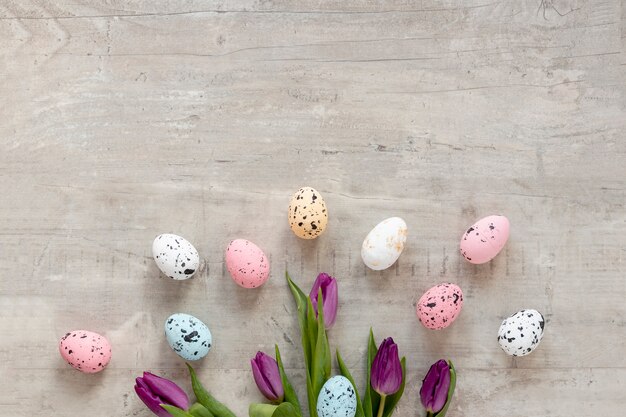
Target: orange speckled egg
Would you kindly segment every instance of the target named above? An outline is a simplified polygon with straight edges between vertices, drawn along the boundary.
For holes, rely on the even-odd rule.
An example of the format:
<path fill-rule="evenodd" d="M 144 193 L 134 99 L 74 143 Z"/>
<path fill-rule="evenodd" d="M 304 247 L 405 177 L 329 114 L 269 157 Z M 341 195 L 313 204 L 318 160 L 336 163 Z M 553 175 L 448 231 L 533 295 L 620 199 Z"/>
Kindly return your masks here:
<path fill-rule="evenodd" d="M 328 214 L 324 200 L 318 191 L 310 187 L 302 187 L 292 197 L 289 205 L 288 214 L 289 225 L 291 229 L 297 237 L 304 239 L 314 239 L 321 235 L 325 230 L 328 222 Z"/>

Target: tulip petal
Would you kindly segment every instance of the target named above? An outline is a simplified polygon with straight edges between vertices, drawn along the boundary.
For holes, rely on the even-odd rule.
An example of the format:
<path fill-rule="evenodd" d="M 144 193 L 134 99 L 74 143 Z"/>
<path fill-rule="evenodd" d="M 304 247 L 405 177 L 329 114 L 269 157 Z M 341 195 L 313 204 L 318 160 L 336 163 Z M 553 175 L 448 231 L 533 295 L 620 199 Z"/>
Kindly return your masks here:
<path fill-rule="evenodd" d="M 262 371 L 264 378 L 268 381 L 271 388 L 274 393 L 279 397 L 283 396 L 284 393 L 280 378 L 280 375 L 277 363 L 273 358 L 268 355 L 264 354 L 260 355 L 257 354 L 257 361 L 260 362 L 260 367 Z"/>
<path fill-rule="evenodd" d="M 438 361 L 437 366 L 439 375 L 439 379 L 435 388 L 432 406 L 433 412 L 437 412 L 441 410 L 445 404 L 447 399 L 450 382 L 450 373 L 448 365 L 445 361 Z"/>
<path fill-rule="evenodd" d="M 433 399 L 434 394 L 436 385 L 439 378 L 437 370 L 436 363 L 430 366 L 430 368 L 422 382 L 422 385 L 420 391 L 420 397 L 422 404 L 427 410 L 432 411 Z"/>
<path fill-rule="evenodd" d="M 251 365 L 253 373 L 253 377 L 258 388 L 261 394 L 272 401 L 276 401 L 276 396 L 271 387 L 262 374 L 261 370 L 259 366 L 255 360 L 251 360 Z"/>
<path fill-rule="evenodd" d="M 389 395 L 393 394 L 399 390 L 402 380 L 402 369 L 398 354 L 398 348 L 391 338 L 387 338 L 381 344 L 372 364 L 371 383 L 373 389 L 381 395 Z"/>
<path fill-rule="evenodd" d="M 143 387 L 138 384 L 134 388 L 137 395 L 151 411 L 155 414 L 160 417 L 173 417 L 159 405 L 163 402 L 159 398 L 147 389 Z M 137 378 L 138 381 L 141 378 Z"/>
<path fill-rule="evenodd" d="M 258 388 L 265 397 L 272 401 L 281 401 L 284 397 L 284 391 L 277 362 L 270 356 L 262 352 L 257 352 L 255 358 L 251 360 L 251 364 L 254 378 Z"/>
<path fill-rule="evenodd" d="M 318 306 L 319 290 L 322 289 L 322 296 L 325 325 L 326 330 L 332 326 L 336 319 L 338 303 L 338 288 L 336 279 L 325 273 L 320 273 L 313 284 L 309 297 L 312 302 L 313 309 L 316 315 L 318 314 Z"/>
<path fill-rule="evenodd" d="M 324 307 L 323 305 L 325 323 L 325 327 L 328 328 L 332 327 L 335 322 L 337 313 L 338 305 L 338 287 L 336 279 L 331 279 L 331 280 L 326 287 L 326 291 L 323 293 L 323 297 Z"/>
<path fill-rule="evenodd" d="M 442 410 L 448 398 L 448 391 L 450 387 L 450 382 L 451 376 L 450 369 L 447 362 L 443 359 L 434 363 L 429 370 L 422 382 L 422 386 L 420 390 L 420 398 L 423 405 L 428 412 L 436 413 Z"/>
<path fill-rule="evenodd" d="M 173 405 L 186 411 L 189 407 L 189 399 L 187 395 L 178 385 L 171 381 L 148 372 L 144 372 L 143 380 L 152 392 L 160 398 L 162 403 Z"/>

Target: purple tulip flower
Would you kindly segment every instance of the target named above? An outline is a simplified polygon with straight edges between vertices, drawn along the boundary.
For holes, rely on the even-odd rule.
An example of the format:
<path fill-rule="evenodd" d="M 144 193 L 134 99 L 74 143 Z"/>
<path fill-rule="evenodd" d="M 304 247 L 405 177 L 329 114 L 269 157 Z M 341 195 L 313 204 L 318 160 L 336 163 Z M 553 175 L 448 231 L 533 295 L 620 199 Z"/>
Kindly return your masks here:
<path fill-rule="evenodd" d="M 450 368 L 446 360 L 440 359 L 431 366 L 423 381 L 420 391 L 420 397 L 423 405 L 429 413 L 436 413 L 442 410 L 447 401 L 448 393 L 450 386 L 451 379 Z"/>
<path fill-rule="evenodd" d="M 271 401 L 279 403 L 283 401 L 284 397 L 284 390 L 279 371 L 278 365 L 275 359 L 264 353 L 259 351 L 251 361 L 251 365 L 254 379 L 258 388 L 265 397 Z"/>
<path fill-rule="evenodd" d="M 398 348 L 391 337 L 384 340 L 381 344 L 372 364 L 371 373 L 371 385 L 374 390 L 382 396 L 392 395 L 398 391 L 401 385 L 403 376 L 402 373 L 402 368 L 398 353 Z"/>
<path fill-rule="evenodd" d="M 325 273 L 320 273 L 314 283 L 309 296 L 311 300 L 316 316 L 318 313 L 318 294 L 320 287 L 322 291 L 323 312 L 324 318 L 325 328 L 328 329 L 335 323 L 338 305 L 338 288 L 336 279 Z"/>
<path fill-rule="evenodd" d="M 135 390 L 138 396 L 153 413 L 160 417 L 171 417 L 173 416 L 160 406 L 162 404 L 175 406 L 186 411 L 189 407 L 189 399 L 186 393 L 177 385 L 171 381 L 148 372 L 144 372 L 142 377 L 137 377 L 136 380 Z"/>

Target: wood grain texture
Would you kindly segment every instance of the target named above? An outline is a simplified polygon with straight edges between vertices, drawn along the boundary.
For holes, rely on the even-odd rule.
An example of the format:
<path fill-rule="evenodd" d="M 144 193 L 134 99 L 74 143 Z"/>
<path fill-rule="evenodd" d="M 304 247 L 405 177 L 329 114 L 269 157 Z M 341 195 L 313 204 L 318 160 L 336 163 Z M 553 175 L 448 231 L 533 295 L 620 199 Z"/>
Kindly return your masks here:
<path fill-rule="evenodd" d="M 83 416 L 150 416 L 133 392 L 133 378 L 146 369 L 172 377 L 190 388 L 180 359 L 167 347 L 161 325 L 172 312 L 186 312 L 202 318 L 213 331 L 215 347 L 197 367 L 208 387 L 243 417 L 249 402 L 261 400 L 249 372 L 249 357 L 278 343 L 304 401 L 303 379 L 294 306 L 283 277 L 286 268 L 306 290 L 321 270 L 340 279 L 340 313 L 329 336 L 361 383 L 368 328 L 372 326 L 378 338 L 393 335 L 408 361 L 409 381 L 397 417 L 420 415 L 418 384 L 430 363 L 443 356 L 454 360 L 459 372 L 458 391 L 448 416 L 619 416 L 626 406 L 625 207 L 626 163 L 626 2 L 617 0 L 319 1 L 104 1 L 0 0 L 0 377 L 0 416 Z M 195 244 L 208 265 L 202 275 L 185 283 L 161 278 L 150 254 L 151 240 L 161 232 L 177 232 Z M 457 254 L 460 235 L 476 218 L 495 213 L 508 215 L 513 232 L 504 252 L 487 265 L 471 266 Z M 110 367 L 99 375 L 83 375 L 69 368 L 58 355 L 57 342 L 64 332 L 80 327 L 105 334 L 114 346 Z M 360 259 L 360 242 L 375 224 L 389 216 L 402 216 L 410 227 L 407 246 L 396 266 L 381 273 L 367 270 Z M 495 337 L 502 318 L 524 307 L 536 308 L 547 316 L 546 337 L 533 355 L 512 360 L 500 350 Z M 232 238 L 250 238 L 271 256 L 271 279 L 257 291 L 242 290 L 229 279 L 223 263 L 223 250 Z M 421 293 L 441 281 L 458 282 L 467 296 L 463 312 L 452 327 L 439 333 L 420 327 L 413 311 Z M 330 212 L 328 232 L 315 241 L 298 241 L 287 227 L 286 212 L 290 194 L 305 184 L 322 192 Z"/>

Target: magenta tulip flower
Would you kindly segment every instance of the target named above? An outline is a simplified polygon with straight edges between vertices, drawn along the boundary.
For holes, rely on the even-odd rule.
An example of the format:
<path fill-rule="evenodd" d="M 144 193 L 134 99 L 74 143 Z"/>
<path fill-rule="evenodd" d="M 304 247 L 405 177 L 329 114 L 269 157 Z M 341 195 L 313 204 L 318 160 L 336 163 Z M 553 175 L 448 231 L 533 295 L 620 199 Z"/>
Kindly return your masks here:
<path fill-rule="evenodd" d="M 441 359 L 434 363 L 431 367 L 423 380 L 420 392 L 421 401 L 428 413 L 437 413 L 442 410 L 447 401 L 451 380 L 450 368 L 446 360 Z"/>
<path fill-rule="evenodd" d="M 160 406 L 162 404 L 175 406 L 186 411 L 189 407 L 189 399 L 186 393 L 177 385 L 171 381 L 148 372 L 144 372 L 142 377 L 137 377 L 136 380 L 135 390 L 138 396 L 153 413 L 160 417 L 171 417 L 173 416 Z"/>
<path fill-rule="evenodd" d="M 398 391 L 402 382 L 402 368 L 398 353 L 398 348 L 391 337 L 384 340 L 381 344 L 372 364 L 371 373 L 371 385 L 374 390 L 382 396 L 392 395 Z"/>
<path fill-rule="evenodd" d="M 325 328 L 328 329 L 333 325 L 336 319 L 338 304 L 338 288 L 336 279 L 325 273 L 320 273 L 314 283 L 309 296 L 311 300 L 316 316 L 318 313 L 318 295 L 320 287 L 322 292 L 323 313 L 324 317 Z"/>
<path fill-rule="evenodd" d="M 271 401 L 279 403 L 283 401 L 284 397 L 284 390 L 281 379 L 278 365 L 275 359 L 264 353 L 259 351 L 251 361 L 251 365 L 254 379 L 258 388 L 265 397 Z"/>

